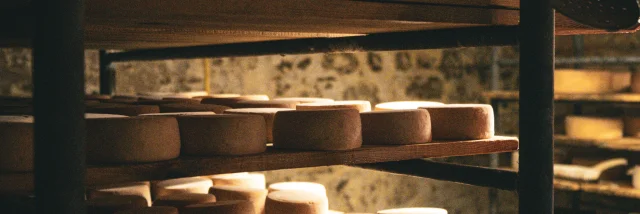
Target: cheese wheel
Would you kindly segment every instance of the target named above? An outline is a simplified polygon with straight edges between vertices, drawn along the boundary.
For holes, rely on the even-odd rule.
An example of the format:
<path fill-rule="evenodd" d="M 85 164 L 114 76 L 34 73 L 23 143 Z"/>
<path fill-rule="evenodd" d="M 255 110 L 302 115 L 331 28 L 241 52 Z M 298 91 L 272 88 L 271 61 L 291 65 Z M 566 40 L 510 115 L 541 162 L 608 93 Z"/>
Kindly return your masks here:
<path fill-rule="evenodd" d="M 210 111 L 206 111 L 208 112 L 180 112 L 162 113 L 143 114 L 139 115 L 140 116 L 180 116 L 199 115 L 215 115 L 215 113 Z"/>
<path fill-rule="evenodd" d="M 144 197 L 147 202 L 148 206 L 151 206 L 151 201 L 150 182 L 145 181 L 143 182 L 137 182 L 120 184 L 116 184 L 106 185 L 88 188 L 88 193 L 87 195 L 89 199 L 117 195 L 132 195 Z"/>
<path fill-rule="evenodd" d="M 620 118 L 608 118 L 602 117 L 580 116 L 566 116 L 565 123 L 566 133 L 568 137 L 580 139 L 617 139 L 622 138 L 623 134 L 623 120 Z"/>
<path fill-rule="evenodd" d="M 301 103 L 296 101 L 274 100 L 246 100 L 244 101 L 240 101 L 232 105 L 233 108 L 284 108 L 295 109 L 297 104 Z"/>
<path fill-rule="evenodd" d="M 138 100 L 142 101 L 157 100 L 161 100 L 164 98 L 161 96 L 140 96 L 139 95 Z"/>
<path fill-rule="evenodd" d="M 265 188 L 251 188 L 235 186 L 214 186 L 210 188 L 209 193 L 215 195 L 219 201 L 237 200 L 244 200 L 249 201 L 252 203 L 254 210 L 256 214 L 260 214 L 264 213 L 265 202 L 268 192 Z"/>
<path fill-rule="evenodd" d="M 85 96 L 85 100 L 104 100 L 111 99 L 111 97 L 110 95 L 94 94 L 86 94 Z"/>
<path fill-rule="evenodd" d="M 281 98 L 276 98 L 272 100 L 289 101 L 295 101 L 301 103 L 317 103 L 330 102 L 334 102 L 334 100 L 333 99 L 323 98 L 305 97 L 285 97 Z"/>
<path fill-rule="evenodd" d="M 634 188 L 639 189 L 640 189 L 640 165 L 636 165 L 632 167 L 632 168 L 629 172 L 632 176 L 632 184 Z"/>
<path fill-rule="evenodd" d="M 243 155 L 261 153 L 266 150 L 266 127 L 264 117 L 256 115 L 245 115 L 219 114 L 221 115 L 197 116 L 183 116 L 177 118 L 180 125 L 180 134 L 182 141 L 182 152 L 186 155 Z"/>
<path fill-rule="evenodd" d="M 237 186 L 241 187 L 250 188 L 264 189 L 266 183 L 264 174 L 258 173 L 250 173 L 245 172 L 241 173 L 237 173 L 221 174 L 208 176 L 212 181 L 214 186 Z"/>
<path fill-rule="evenodd" d="M 640 93 L 640 73 L 636 72 L 632 72 L 631 83 L 631 92 L 636 93 Z"/>
<path fill-rule="evenodd" d="M 318 183 L 308 182 L 278 182 L 280 183 L 275 183 L 271 184 L 268 188 L 269 192 L 282 191 L 301 191 L 308 192 L 314 194 L 320 195 L 326 197 L 326 189 L 324 185 Z"/>
<path fill-rule="evenodd" d="M 150 207 L 138 208 L 129 209 L 122 211 L 117 212 L 114 214 L 177 214 L 179 213 L 177 208 L 173 207 L 163 206 L 158 206 L 154 207 Z"/>
<path fill-rule="evenodd" d="M 208 111 L 213 112 L 217 114 L 221 114 L 226 110 L 231 108 L 227 106 L 216 105 L 212 104 L 184 104 L 176 103 L 174 104 L 169 104 L 161 105 L 159 106 L 160 110 L 160 112 L 164 113 L 179 112 L 201 112 Z"/>
<path fill-rule="evenodd" d="M 586 70 L 564 69 L 556 69 L 554 73 L 554 89 L 555 93 L 585 94 L 609 93 L 614 91 L 612 84 L 614 76 L 612 72 L 596 70 Z"/>
<path fill-rule="evenodd" d="M 187 99 L 186 100 L 180 99 L 181 100 L 175 99 L 169 99 L 167 100 L 163 99 L 161 100 L 140 100 L 134 103 L 134 104 L 139 105 L 159 105 L 177 103 L 197 104 L 201 103 L 200 102 L 199 100 Z"/>
<path fill-rule="evenodd" d="M 350 100 L 346 101 L 325 102 L 313 103 L 302 103 L 297 105 L 296 108 L 298 110 L 310 110 L 331 109 L 355 109 L 361 112 L 366 112 L 371 111 L 371 105 L 369 101 L 357 100 Z"/>
<path fill-rule="evenodd" d="M 182 193 L 180 194 L 176 194 L 161 196 L 156 199 L 153 203 L 153 206 L 169 206 L 178 208 L 180 210 L 185 207 L 189 205 L 216 202 L 216 196 L 210 194 L 188 193 Z"/>
<path fill-rule="evenodd" d="M 191 98 L 173 97 L 165 97 L 161 100 L 170 101 L 171 101 L 175 103 L 185 103 L 200 104 L 201 100 L 202 99 L 195 98 Z"/>
<path fill-rule="evenodd" d="M 191 205 L 187 206 L 183 208 L 181 214 L 218 214 L 216 213 L 223 214 L 254 214 L 256 213 L 251 202 L 243 200 L 229 200 L 227 201 L 220 201 L 211 203 L 207 203 Z"/>
<path fill-rule="evenodd" d="M 636 137 L 640 137 L 640 117 L 625 117 L 624 120 L 624 134 L 628 136 Z"/>
<path fill-rule="evenodd" d="M 85 112 L 92 113 L 100 113 L 113 114 L 131 116 L 136 116 L 141 114 L 158 113 L 160 112 L 159 107 L 155 105 L 129 105 L 125 106 L 119 105 L 112 106 L 104 105 L 98 105 L 100 106 L 95 106 L 91 108 L 87 108 Z"/>
<path fill-rule="evenodd" d="M 293 149 L 318 150 L 348 150 L 361 147 L 362 143 L 362 136 L 360 116 L 358 111 L 354 109 L 339 109 L 335 110 L 311 110 L 281 111 L 276 113 L 273 130 L 273 136 L 274 140 L 273 145 L 276 148 Z"/>
<path fill-rule="evenodd" d="M 395 102 L 390 102 L 380 103 L 375 105 L 375 109 L 376 111 L 387 110 L 394 110 L 413 109 L 418 109 L 419 107 L 430 106 L 438 106 L 443 105 L 445 104 L 440 102 L 424 101 L 397 101 Z"/>
<path fill-rule="evenodd" d="M 439 208 L 396 208 L 398 209 L 393 209 L 381 210 L 376 213 L 378 214 L 447 214 L 447 210 Z"/>
<path fill-rule="evenodd" d="M 191 92 L 180 92 L 176 93 L 170 92 L 139 92 L 136 94 L 143 96 L 163 97 L 173 97 L 190 98 L 198 96 L 206 96 L 208 93 L 205 91 L 195 91 Z"/>
<path fill-rule="evenodd" d="M 422 109 L 426 109 L 429 113 L 431 119 L 432 135 L 432 140 L 464 140 L 487 139 L 494 136 L 494 119 L 493 110 L 490 105 L 482 104 L 450 104 L 446 105 L 438 106 L 419 107 Z"/>
<path fill-rule="evenodd" d="M 86 201 L 87 209 L 87 213 L 94 214 L 112 214 L 116 212 L 130 209 L 148 207 L 147 201 L 144 197 L 133 195 L 114 195 L 110 196 L 101 197 L 90 199 Z"/>
<path fill-rule="evenodd" d="M 630 88 L 632 80 L 632 73 L 636 73 L 634 72 L 621 72 L 615 71 L 617 72 L 612 72 L 612 88 L 613 92 L 615 92 L 628 91 Z"/>
<path fill-rule="evenodd" d="M 34 135 L 32 117 L 16 116 L 2 116 L 0 120 L 0 171 L 19 172 L 26 172 L 33 171 L 33 160 L 34 156 L 33 152 L 34 148 L 33 137 Z"/>
<path fill-rule="evenodd" d="M 286 108 L 237 108 L 235 109 L 228 109 L 224 111 L 224 113 L 233 114 L 251 114 L 258 115 L 262 116 L 265 120 L 266 128 L 266 132 L 267 142 L 273 142 L 273 124 L 275 117 L 276 112 L 281 111 L 290 111 L 294 109 Z"/>
<path fill-rule="evenodd" d="M 376 144 L 389 145 L 426 143 L 431 141 L 431 122 L 428 111 L 422 109 L 411 109 L 407 110 L 393 110 L 383 111 L 365 112 L 361 113 L 362 131 L 363 144 Z"/>
<path fill-rule="evenodd" d="M 209 97 L 216 98 L 226 98 L 239 97 L 242 95 L 238 94 L 226 93 L 228 94 L 212 94 L 200 96 L 197 96 L 197 98 L 211 98 Z"/>
<path fill-rule="evenodd" d="M 178 157 L 180 153 L 180 138 L 177 120 L 172 117 L 129 117 L 125 118 L 113 118 L 91 119 L 86 119 L 87 143 L 86 147 L 87 163 L 139 163 L 161 161 L 173 159 Z"/>
<path fill-rule="evenodd" d="M 266 95 L 240 95 L 242 96 L 232 97 L 206 97 L 202 99 L 201 103 L 204 104 L 212 104 L 230 106 L 239 102 L 239 101 L 254 100 L 269 100 L 269 97 Z"/>
<path fill-rule="evenodd" d="M 178 194 L 187 193 L 192 193 L 205 194 L 209 192 L 209 188 L 212 186 L 212 182 L 210 179 L 203 177 L 190 177 L 186 178 L 182 178 L 172 179 L 156 182 L 153 186 L 154 198 L 162 197 L 162 196 Z"/>
<path fill-rule="evenodd" d="M 326 197 L 302 191 L 290 191 L 277 191 L 269 193 L 265 205 L 265 210 L 267 214 L 290 214 L 294 213 L 299 214 L 323 214 L 328 213 L 328 201 Z"/>

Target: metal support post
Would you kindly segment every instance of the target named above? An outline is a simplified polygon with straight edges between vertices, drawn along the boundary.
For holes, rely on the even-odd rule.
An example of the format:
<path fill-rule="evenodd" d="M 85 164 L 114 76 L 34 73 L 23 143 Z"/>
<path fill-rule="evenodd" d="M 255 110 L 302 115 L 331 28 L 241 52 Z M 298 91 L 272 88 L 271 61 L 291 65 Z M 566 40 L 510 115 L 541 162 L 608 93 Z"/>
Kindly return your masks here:
<path fill-rule="evenodd" d="M 99 70 L 100 90 L 100 94 L 107 95 L 113 95 L 115 86 L 115 70 L 113 66 L 112 62 L 105 57 L 108 53 L 104 50 L 99 50 Z"/>

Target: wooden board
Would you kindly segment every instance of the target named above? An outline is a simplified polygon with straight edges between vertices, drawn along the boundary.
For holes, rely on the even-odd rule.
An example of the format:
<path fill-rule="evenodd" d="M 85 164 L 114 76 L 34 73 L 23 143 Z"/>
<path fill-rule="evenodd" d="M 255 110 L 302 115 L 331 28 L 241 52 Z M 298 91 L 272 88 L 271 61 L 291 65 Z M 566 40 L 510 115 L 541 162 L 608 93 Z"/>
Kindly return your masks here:
<path fill-rule="evenodd" d="M 617 93 L 613 94 L 555 94 L 553 98 L 557 101 L 568 102 L 602 102 L 619 103 L 623 103 L 640 104 L 640 93 Z M 485 91 L 484 96 L 491 100 L 513 101 L 517 101 L 519 98 L 519 93 L 516 91 L 491 91 L 486 93 Z"/>
<path fill-rule="evenodd" d="M 629 198 L 640 199 L 640 189 L 636 189 L 631 186 L 630 183 L 622 182 L 612 182 L 590 183 L 582 182 L 559 179 L 554 179 L 554 188 L 559 190 L 572 191 L 578 191 L 597 194 L 601 195 L 621 197 L 625 198 Z"/>
<path fill-rule="evenodd" d="M 572 138 L 562 135 L 555 135 L 554 139 L 557 145 L 566 146 L 585 147 L 602 149 L 614 151 L 623 151 L 638 152 L 640 155 L 640 138 L 636 138 L 626 137 L 621 139 L 603 140 L 596 140 L 576 139 Z"/>
<path fill-rule="evenodd" d="M 401 1 L 372 1 L 318 0 L 310 1 L 288 0 L 257 1 L 251 0 L 195 0 L 173 1 L 143 0 L 86 0 L 85 42 L 86 48 L 123 49 L 202 45 L 317 37 L 347 36 L 383 32 L 390 32 L 490 25 L 517 25 L 519 21 L 519 11 L 513 7 L 518 0 L 428 0 L 424 3 Z M 31 27 L 33 18 L 28 7 L 23 4 L 7 3 L 0 8 L 0 19 L 5 20 L 0 36 L 0 46 L 28 46 L 32 36 Z M 557 16 L 557 34 L 608 33 L 578 24 L 562 16 Z M 8 2 L 24 2 L 24 0 L 11 0 Z"/>
<path fill-rule="evenodd" d="M 153 180 L 164 179 L 170 177 L 179 177 L 250 171 L 258 171 L 297 168 L 336 165 L 347 165 L 439 157 L 462 156 L 506 152 L 518 150 L 518 139 L 511 137 L 495 137 L 491 139 L 449 142 L 436 142 L 423 144 L 392 146 L 364 146 L 358 149 L 347 151 L 306 151 L 284 150 L 269 148 L 265 153 L 253 155 L 241 156 L 193 157 L 184 157 L 176 160 L 154 163 L 130 165 L 98 166 L 91 166 L 87 168 L 87 185 L 93 185 L 123 182 Z M 0 175 L 0 192 L 7 191 L 31 190 L 33 181 L 30 173 L 5 173 Z"/>

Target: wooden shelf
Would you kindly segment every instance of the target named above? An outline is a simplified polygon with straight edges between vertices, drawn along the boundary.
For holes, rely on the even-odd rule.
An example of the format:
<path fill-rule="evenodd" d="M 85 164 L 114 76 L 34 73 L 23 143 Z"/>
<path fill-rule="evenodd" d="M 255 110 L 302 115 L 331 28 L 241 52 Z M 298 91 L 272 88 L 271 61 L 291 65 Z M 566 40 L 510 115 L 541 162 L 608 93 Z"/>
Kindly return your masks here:
<path fill-rule="evenodd" d="M 640 189 L 636 189 L 632 187 L 629 183 L 613 182 L 589 183 L 584 182 L 572 181 L 560 179 L 554 179 L 554 188 L 560 190 L 576 192 L 581 192 L 592 193 L 600 195 L 620 197 L 627 198 L 640 199 Z"/>
<path fill-rule="evenodd" d="M 603 140 L 596 140 L 578 139 L 572 138 L 562 135 L 555 135 L 554 138 L 556 145 L 575 147 L 582 147 L 603 149 L 607 150 L 616 151 L 640 152 L 640 138 L 625 137 L 621 139 Z"/>
<path fill-rule="evenodd" d="M 611 94 L 554 94 L 554 100 L 562 102 L 598 102 L 621 103 L 640 104 L 640 93 L 615 93 Z M 519 99 L 519 95 L 517 91 L 492 91 L 490 92 L 485 92 L 484 96 L 491 100 L 504 101 L 516 101 Z"/>
<path fill-rule="evenodd" d="M 221 0 L 197 0 L 175 1 L 141 0 L 87 0 L 85 4 L 85 44 L 87 48 L 122 49 L 203 45 L 318 37 L 338 37 L 372 33 L 495 25 L 517 25 L 519 21 L 518 0 L 396 0 L 374 1 L 317 0 L 313 1 L 283 0 L 264 1 L 242 0 L 229 1 Z M 0 4 L 0 19 L 5 20 L 0 37 L 0 46 L 27 46 L 33 34 L 31 29 L 33 17 L 26 0 L 10 0 Z M 556 15 L 556 30 L 558 35 L 600 33 L 609 33 L 579 24 L 561 15 Z"/>
<path fill-rule="evenodd" d="M 347 151 L 299 151 L 268 148 L 267 152 L 255 155 L 241 156 L 193 157 L 183 157 L 177 160 L 154 163 L 130 165 L 104 166 L 88 166 L 87 171 L 87 179 L 88 185 L 94 185 L 110 183 L 164 179 L 170 177 L 177 177 L 207 175 L 225 173 L 249 171 L 258 171 L 297 168 L 336 165 L 348 165 L 395 161 L 426 158 L 473 155 L 516 151 L 518 147 L 518 139 L 513 137 L 497 137 L 485 140 L 456 141 L 452 142 L 436 142 L 423 144 L 390 146 L 364 146 L 358 149 Z M 28 191 L 32 189 L 33 179 L 31 173 L 18 173 L 10 174 L 0 174 L 0 192 L 7 191 Z"/>

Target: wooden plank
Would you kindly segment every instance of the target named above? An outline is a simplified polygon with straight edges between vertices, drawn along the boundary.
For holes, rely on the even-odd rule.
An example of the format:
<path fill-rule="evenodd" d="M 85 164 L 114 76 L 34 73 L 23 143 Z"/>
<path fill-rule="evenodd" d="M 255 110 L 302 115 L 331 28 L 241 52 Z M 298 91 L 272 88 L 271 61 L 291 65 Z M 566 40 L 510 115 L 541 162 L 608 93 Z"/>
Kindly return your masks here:
<path fill-rule="evenodd" d="M 621 103 L 640 104 L 640 93 L 613 93 L 611 94 L 555 94 L 553 98 L 557 101 L 568 102 L 600 102 Z M 519 100 L 519 95 L 517 91 L 491 91 L 483 93 L 485 97 L 492 100 L 515 101 Z"/>
<path fill-rule="evenodd" d="M 626 198 L 640 199 L 640 189 L 636 189 L 632 187 L 630 183 L 626 182 L 618 181 L 603 181 L 599 183 L 591 183 L 574 181 L 559 179 L 554 179 L 554 188 L 561 190 L 570 191 L 578 191 L 608 196 L 612 196 Z"/>
<path fill-rule="evenodd" d="M 640 152 L 640 139 L 638 138 L 627 137 L 620 139 L 601 140 L 591 139 L 576 139 L 562 135 L 555 135 L 555 142 L 557 145 L 568 146 L 583 147 L 603 149 L 608 150 L 615 151 L 619 151 Z"/>
<path fill-rule="evenodd" d="M 391 146 L 364 146 L 358 149 L 346 151 L 303 151 L 275 149 L 270 147 L 265 153 L 243 156 L 187 157 L 183 157 L 176 160 L 154 163 L 127 165 L 91 166 L 87 168 L 87 179 L 88 185 L 94 185 L 133 181 L 156 180 L 172 177 L 194 176 L 247 171 L 258 171 L 334 165 L 347 165 L 405 160 L 424 158 L 459 156 L 505 152 L 518 150 L 518 139 L 513 137 L 498 137 L 492 139 L 448 142 L 435 142 L 423 144 Z M 0 175 L 0 192 L 4 191 L 29 190 L 33 187 L 31 173 L 5 173 Z"/>

